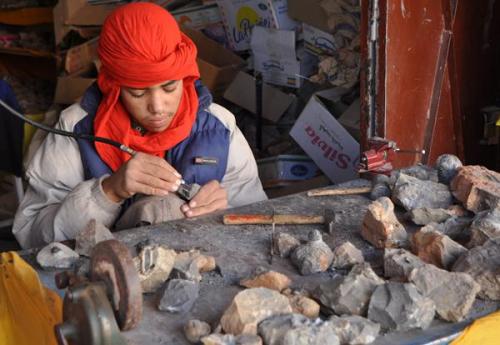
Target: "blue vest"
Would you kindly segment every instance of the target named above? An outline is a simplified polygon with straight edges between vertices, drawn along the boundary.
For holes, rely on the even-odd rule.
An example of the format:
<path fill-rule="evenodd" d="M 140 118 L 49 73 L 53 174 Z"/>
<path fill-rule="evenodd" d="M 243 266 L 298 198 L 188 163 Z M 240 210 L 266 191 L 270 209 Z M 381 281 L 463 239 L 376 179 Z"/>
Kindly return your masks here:
<path fill-rule="evenodd" d="M 230 137 L 229 130 L 213 115 L 206 110 L 213 100 L 207 88 L 197 81 L 196 88 L 199 99 L 199 106 L 195 122 L 188 137 L 167 152 L 165 158 L 182 176 L 187 183 L 197 183 L 202 185 L 212 180 L 221 181 L 226 171 Z M 85 179 L 98 178 L 106 174 L 112 174 L 112 171 L 100 157 L 95 149 L 94 142 L 78 139 L 78 143 L 84 170 Z M 93 121 L 102 96 L 97 84 L 93 84 L 85 93 L 80 105 L 89 114 L 75 125 L 74 132 L 78 133 L 93 134 Z M 217 159 L 217 165 L 202 165 L 194 163 L 195 157 L 212 157 Z"/>

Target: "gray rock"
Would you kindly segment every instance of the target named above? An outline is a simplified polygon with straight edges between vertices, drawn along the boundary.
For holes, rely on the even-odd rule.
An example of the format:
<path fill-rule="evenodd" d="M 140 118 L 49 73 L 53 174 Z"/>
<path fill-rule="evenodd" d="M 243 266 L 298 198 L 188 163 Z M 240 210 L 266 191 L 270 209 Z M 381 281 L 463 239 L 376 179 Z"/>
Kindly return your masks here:
<path fill-rule="evenodd" d="M 430 167 L 426 165 L 420 164 L 418 164 L 413 166 L 405 168 L 400 169 L 400 173 L 425 181 L 429 180 L 431 181 L 438 182 L 438 174 L 437 170 Z"/>
<path fill-rule="evenodd" d="M 364 263 L 364 258 L 362 252 L 358 249 L 350 242 L 346 242 L 334 249 L 333 256 L 332 267 L 342 269 L 349 269 L 356 264 Z"/>
<path fill-rule="evenodd" d="M 374 184 L 371 191 L 370 194 L 370 199 L 372 200 L 376 200 L 382 197 L 388 197 L 390 198 L 392 193 L 389 184 L 385 182 Z"/>
<path fill-rule="evenodd" d="M 414 223 L 418 225 L 426 225 L 433 222 L 438 223 L 442 223 L 452 216 L 449 211 L 444 209 L 418 208 L 419 209 L 414 209 L 408 212 L 408 218 Z"/>
<path fill-rule="evenodd" d="M 376 339 L 380 331 L 380 325 L 370 320 L 360 316 L 352 315 L 354 316 L 341 316 L 343 317 L 333 316 L 329 319 L 329 323 L 331 324 L 340 340 L 340 344 L 370 344 Z"/>
<path fill-rule="evenodd" d="M 202 338 L 209 335 L 211 331 L 211 328 L 209 324 L 205 322 L 198 320 L 194 319 L 187 322 L 184 327 L 184 333 L 187 340 L 192 343 L 195 344 L 199 343 Z"/>
<path fill-rule="evenodd" d="M 223 330 L 227 333 L 236 335 L 245 334 L 257 334 L 257 326 L 262 320 L 275 315 L 291 313 L 292 308 L 287 297 L 274 290 L 263 288 L 251 288 L 239 292 L 234 298 L 231 304 L 224 313 L 221 319 L 221 325 Z"/>
<path fill-rule="evenodd" d="M 467 240 L 470 236 L 469 228 L 472 222 L 472 218 L 466 217 L 452 216 L 444 222 L 445 223 L 440 224 L 439 231 L 448 236 L 454 240 L 458 240 L 463 241 Z"/>
<path fill-rule="evenodd" d="M 410 274 L 413 269 L 414 269 L 422 266 L 426 264 L 419 258 L 408 251 L 403 249 L 386 249 L 384 253 L 384 273 L 385 277 L 402 281 L 407 281 Z"/>
<path fill-rule="evenodd" d="M 283 258 L 288 257 L 294 249 L 300 245 L 300 241 L 291 235 L 283 232 L 274 234 L 272 241 L 273 243 L 274 254 L 275 253 Z"/>
<path fill-rule="evenodd" d="M 407 246 L 408 242 L 408 235 L 404 227 L 395 216 L 393 203 L 388 197 L 382 197 L 369 205 L 363 220 L 361 234 L 363 238 L 374 246 L 378 248 L 396 247 Z"/>
<path fill-rule="evenodd" d="M 458 173 L 458 169 L 463 165 L 459 158 L 457 156 L 450 154 L 443 154 L 437 158 L 436 163 L 436 167 L 438 174 L 438 182 L 448 185 Z"/>
<path fill-rule="evenodd" d="M 307 275 L 319 272 L 323 272 L 327 270 L 331 264 L 333 259 L 333 254 L 330 248 L 322 239 L 321 233 L 317 230 L 313 230 L 309 235 L 309 242 L 299 246 L 294 250 L 291 256 L 291 260 L 297 267 L 302 275 Z"/>
<path fill-rule="evenodd" d="M 215 333 L 209 335 L 202 338 L 201 339 L 202 344 L 205 345 L 236 345 L 236 340 L 233 334 L 219 334 Z"/>
<path fill-rule="evenodd" d="M 65 269 L 72 268 L 80 256 L 74 251 L 70 248 L 58 242 L 54 242 L 49 244 L 43 248 L 39 251 L 36 257 L 38 264 L 44 269 Z"/>
<path fill-rule="evenodd" d="M 442 208 L 446 209 L 453 204 L 453 198 L 448 186 L 431 181 L 425 181 L 401 173 L 395 184 L 392 196 L 393 201 L 397 204 L 403 207 L 408 211 L 419 208 Z"/>
<path fill-rule="evenodd" d="M 482 245 L 488 240 L 498 238 L 500 238 L 500 208 L 496 208 L 488 211 L 483 211 L 477 214 L 472 223 L 470 229 L 471 235 L 471 239 L 468 245 L 469 248 Z"/>
<path fill-rule="evenodd" d="M 202 278 L 201 273 L 210 271 L 214 270 L 216 266 L 215 261 L 213 257 L 201 254 L 199 250 L 189 250 L 191 251 L 178 253 L 176 257 L 175 256 L 175 261 L 170 277 L 176 279 L 182 279 L 191 280 L 196 282 L 200 282 Z"/>
<path fill-rule="evenodd" d="M 89 221 L 86 227 L 77 234 L 76 238 L 75 251 L 81 255 L 85 256 L 90 257 L 93 249 L 96 244 L 102 241 L 114 239 L 114 237 L 110 230 L 101 223 L 96 221 L 97 220 L 93 219 Z"/>
<path fill-rule="evenodd" d="M 428 231 L 424 229 L 415 233 L 412 238 L 412 251 L 422 260 L 427 263 L 433 264 L 438 267 L 449 269 L 461 255 L 468 251 L 467 249 L 451 239 L 447 236 L 435 231 Z"/>
<path fill-rule="evenodd" d="M 453 322 L 458 322 L 463 320 L 472 307 L 477 294 L 480 290 L 480 286 L 473 279 L 470 275 L 463 273 L 459 273 L 449 272 L 438 268 L 432 265 L 424 265 L 412 271 L 409 277 L 409 281 L 413 283 L 422 295 L 433 300 L 435 304 L 437 313 L 442 319 Z"/>
<path fill-rule="evenodd" d="M 173 313 L 186 312 L 190 310 L 195 302 L 199 295 L 199 287 L 197 283 L 189 280 L 173 279 L 167 282 L 159 300 L 158 307 L 159 310 Z"/>
<path fill-rule="evenodd" d="M 473 248 L 457 260 L 452 269 L 454 271 L 467 273 L 482 287 L 478 295 L 483 299 L 500 300 L 500 238 L 492 240 L 488 240 L 484 245 Z"/>
<path fill-rule="evenodd" d="M 371 295 L 378 285 L 384 284 L 384 280 L 377 276 L 373 271 L 368 263 L 355 265 L 346 277 L 337 277 L 330 281 L 319 285 L 314 292 L 314 296 L 325 309 L 325 312 L 334 313 L 340 315 L 344 314 L 355 315 L 365 315 Z"/>
<path fill-rule="evenodd" d="M 380 324 L 383 330 L 387 330 L 405 331 L 416 328 L 426 329 L 433 320 L 435 313 L 435 306 L 432 300 L 421 295 L 413 284 L 393 282 L 389 282 L 385 284 L 378 286 L 372 295 L 368 310 L 368 318 L 371 320 Z"/>
<path fill-rule="evenodd" d="M 235 339 L 236 345 L 263 345 L 262 340 L 259 336 L 255 335 L 242 334 L 242 335 L 237 336 Z"/>
<path fill-rule="evenodd" d="M 318 344 L 339 345 L 339 340 L 333 328 L 330 324 L 319 319 L 313 321 L 299 314 L 282 315 L 274 316 L 263 321 L 259 325 L 258 330 L 266 345 L 280 345 L 284 344 L 303 345 L 314 345 Z"/>

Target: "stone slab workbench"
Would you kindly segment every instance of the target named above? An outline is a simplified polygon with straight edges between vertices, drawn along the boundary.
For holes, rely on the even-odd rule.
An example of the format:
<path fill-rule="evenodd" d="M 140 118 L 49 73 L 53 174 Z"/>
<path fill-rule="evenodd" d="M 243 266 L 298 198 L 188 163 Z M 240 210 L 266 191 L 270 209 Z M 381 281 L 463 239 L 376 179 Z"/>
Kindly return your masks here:
<path fill-rule="evenodd" d="M 307 276 L 301 276 L 288 260 L 275 256 L 270 264 L 270 242 L 272 229 L 272 225 L 222 225 L 222 213 L 290 214 L 323 215 L 326 209 L 333 210 L 337 216 L 337 222 L 333 234 L 323 233 L 324 240 L 332 249 L 346 241 L 351 241 L 358 249 L 362 250 L 366 260 L 370 262 L 377 273 L 381 275 L 383 252 L 375 249 L 360 237 L 359 233 L 366 208 L 371 203 L 367 195 L 309 197 L 303 193 L 293 195 L 266 201 L 202 217 L 169 222 L 161 225 L 138 228 L 115 233 L 116 238 L 122 241 L 131 248 L 138 243 L 149 239 L 152 243 L 165 245 L 177 251 L 196 249 L 215 258 L 218 267 L 216 271 L 204 273 L 200 286 L 200 296 L 189 313 L 179 314 L 157 311 L 154 295 L 145 295 L 143 318 L 141 324 L 136 329 L 123 333 L 130 344 L 189 344 L 184 337 L 182 328 L 189 319 L 198 319 L 208 322 L 214 328 L 236 293 L 242 290 L 238 285 L 240 279 L 246 277 L 258 266 L 263 266 L 288 275 L 292 281 L 292 288 L 312 289 L 322 282 L 330 279 L 338 273 L 333 271 Z M 447 344 L 446 338 L 457 334 L 473 319 L 498 310 L 498 303 L 477 300 L 467 320 L 460 323 L 448 323 L 435 320 L 429 329 L 402 333 L 394 333 L 379 337 L 373 344 Z M 323 230 L 321 225 L 295 225 L 291 226 L 277 225 L 274 232 L 285 231 L 305 241 L 310 230 L 317 229 Z M 38 269 L 44 283 L 55 289 L 53 281 L 54 272 L 45 272 Z M 344 187 L 369 185 L 369 181 L 357 180 L 338 186 Z"/>

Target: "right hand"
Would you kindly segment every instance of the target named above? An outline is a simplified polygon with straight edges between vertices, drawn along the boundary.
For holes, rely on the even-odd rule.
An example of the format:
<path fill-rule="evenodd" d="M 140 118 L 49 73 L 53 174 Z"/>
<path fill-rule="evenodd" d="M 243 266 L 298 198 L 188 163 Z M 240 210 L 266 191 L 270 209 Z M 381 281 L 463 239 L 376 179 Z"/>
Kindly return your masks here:
<path fill-rule="evenodd" d="M 107 197 L 114 202 L 120 202 L 138 193 L 157 196 L 164 196 L 171 192 L 177 191 L 181 182 L 181 175 L 169 164 L 162 158 L 142 153 L 138 153 L 124 164 L 113 174 L 102 181 L 102 187 Z"/>

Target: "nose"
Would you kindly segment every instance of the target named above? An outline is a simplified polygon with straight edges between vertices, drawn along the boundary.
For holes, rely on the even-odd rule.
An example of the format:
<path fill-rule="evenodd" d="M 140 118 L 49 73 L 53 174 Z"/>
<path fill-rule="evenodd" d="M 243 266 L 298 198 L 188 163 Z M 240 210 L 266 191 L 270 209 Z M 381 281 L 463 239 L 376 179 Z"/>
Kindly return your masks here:
<path fill-rule="evenodd" d="M 151 92 L 149 99 L 148 106 L 148 111 L 154 115 L 158 115 L 165 114 L 167 111 L 164 97 L 162 97 L 161 93 L 155 90 L 156 91 Z"/>

